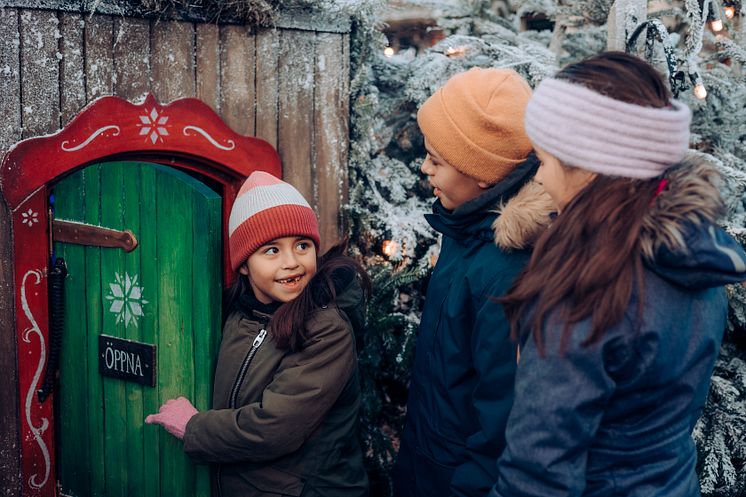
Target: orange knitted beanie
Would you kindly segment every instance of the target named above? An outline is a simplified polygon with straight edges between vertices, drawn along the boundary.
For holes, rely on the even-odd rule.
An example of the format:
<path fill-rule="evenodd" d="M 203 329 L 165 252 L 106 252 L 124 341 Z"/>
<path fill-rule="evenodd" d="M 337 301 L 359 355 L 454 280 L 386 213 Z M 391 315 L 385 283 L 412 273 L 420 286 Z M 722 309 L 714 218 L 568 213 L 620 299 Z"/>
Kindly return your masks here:
<path fill-rule="evenodd" d="M 422 105 L 417 114 L 418 123 L 429 145 L 433 147 L 444 160 L 464 174 L 478 180 L 493 184 L 504 178 L 520 163 L 525 160 L 533 148 L 524 129 L 524 117 L 526 106 L 531 95 L 531 89 L 524 79 L 514 70 L 473 68 L 454 76 Z"/>

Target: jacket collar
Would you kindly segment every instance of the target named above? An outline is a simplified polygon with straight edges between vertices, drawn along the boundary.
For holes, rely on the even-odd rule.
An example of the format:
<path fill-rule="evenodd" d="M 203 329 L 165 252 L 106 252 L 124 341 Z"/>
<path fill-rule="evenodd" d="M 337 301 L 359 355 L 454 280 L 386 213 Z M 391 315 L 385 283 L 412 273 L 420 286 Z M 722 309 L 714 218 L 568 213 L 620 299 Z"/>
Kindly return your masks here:
<path fill-rule="evenodd" d="M 433 214 L 425 215 L 427 221 L 436 230 L 464 244 L 471 239 L 486 241 L 492 241 L 505 250 L 525 248 L 528 244 L 527 238 L 534 239 L 545 229 L 549 221 L 548 217 L 551 210 L 551 201 L 546 193 L 532 181 L 540 163 L 532 153 L 524 162 L 520 164 L 505 178 L 476 198 L 451 211 L 444 208 L 438 199 L 433 205 Z M 500 229 L 503 224 L 524 235 L 523 237 L 507 237 L 497 238 L 493 232 L 495 224 Z M 524 207 L 532 210 L 532 214 L 527 216 L 521 211 Z M 505 209 L 505 207 L 514 204 L 515 198 L 522 207 L 515 203 L 515 208 Z M 508 216 L 506 220 L 499 222 L 494 218 Z M 537 197 L 545 199 L 537 202 Z"/>
<path fill-rule="evenodd" d="M 266 324 L 274 313 L 282 304 L 282 302 L 274 302 L 269 304 L 265 304 L 259 301 L 254 294 L 250 287 L 248 292 L 243 294 L 239 298 L 238 306 L 241 312 L 249 319 L 257 319 Z"/>
<path fill-rule="evenodd" d="M 532 180 L 538 168 L 540 163 L 535 154 L 531 153 L 525 161 L 521 163 L 512 171 L 508 175 L 478 197 L 470 201 L 465 203 L 451 212 L 455 217 L 466 217 L 472 214 L 482 214 L 484 210 L 492 208 L 496 205 L 512 197 L 528 182 Z"/>

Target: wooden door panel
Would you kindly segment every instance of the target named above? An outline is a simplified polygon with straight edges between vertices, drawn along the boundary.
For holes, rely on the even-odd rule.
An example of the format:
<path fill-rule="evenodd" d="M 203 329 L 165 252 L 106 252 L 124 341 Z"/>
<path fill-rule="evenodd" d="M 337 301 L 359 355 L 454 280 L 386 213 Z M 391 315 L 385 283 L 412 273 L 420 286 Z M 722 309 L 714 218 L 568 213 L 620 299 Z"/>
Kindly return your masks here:
<path fill-rule="evenodd" d="M 126 442 L 126 464 L 122 469 L 121 478 L 127 483 L 121 486 L 121 492 L 116 492 L 123 497 L 130 497 L 136 495 L 144 495 L 144 463 L 145 447 L 143 433 L 143 415 L 144 411 L 143 392 L 145 388 L 138 384 L 108 379 L 107 384 L 120 383 L 119 395 L 123 395 L 123 399 L 127 407 L 125 419 L 118 420 L 124 425 L 121 432 Z M 122 192 L 120 230 L 130 229 L 133 233 L 140 233 L 143 225 L 140 208 L 143 203 L 140 192 L 141 175 L 136 172 L 127 174 L 133 168 L 117 167 L 121 172 L 121 183 L 116 182 L 110 186 L 114 189 L 118 184 Z M 148 259 L 142 257 L 142 253 L 129 254 L 121 250 L 101 249 L 106 253 L 117 252 L 124 261 L 124 275 L 138 275 L 137 281 L 130 284 L 146 288 L 141 280 L 144 273 L 148 272 Z M 144 340 L 142 319 L 145 315 L 144 308 L 151 303 L 147 295 L 141 295 L 142 301 L 147 301 L 147 304 L 138 304 L 142 312 L 138 326 L 124 329 L 126 338 L 140 342 L 151 343 Z M 104 217 L 108 210 L 102 207 L 102 225 L 108 225 Z M 137 167 L 140 172 L 148 166 Z M 116 202 L 113 202 L 112 210 L 116 209 Z M 138 475 L 132 479 L 128 475 Z M 117 213 L 112 212 L 114 219 Z M 120 322 L 120 329 L 124 323 Z M 113 495 L 109 491 L 106 495 Z"/>
<path fill-rule="evenodd" d="M 143 457 L 144 464 L 143 471 L 143 496 L 159 496 L 161 491 L 160 482 L 161 475 L 160 460 L 160 438 L 171 436 L 162 430 L 148 430 L 147 435 L 150 441 L 150 449 Z M 141 260 L 158 260 L 158 222 L 142 222 L 138 234 L 138 247 L 136 251 L 140 251 Z M 145 312 L 142 318 L 142 334 L 144 343 L 158 344 L 158 334 L 159 298 L 153 298 L 150 304 L 149 312 Z M 153 168 L 143 168 L 140 173 L 141 185 L 141 194 L 143 198 L 158 198 L 157 170 Z M 146 414 L 158 412 L 161 402 L 158 388 L 143 388 L 143 409 Z M 158 271 L 144 271 L 141 275 L 142 286 L 146 288 L 157 289 L 160 276 Z M 142 202 L 140 208 L 141 220 L 157 220 L 156 202 Z M 162 375 L 163 371 L 159 364 L 158 376 Z"/>
<path fill-rule="evenodd" d="M 213 374 L 221 337 L 222 301 L 222 220 L 220 207 L 210 207 L 216 202 L 206 194 L 192 196 L 193 208 L 198 220 L 194 225 L 193 237 L 192 256 L 192 322 L 194 331 L 195 365 L 196 371 L 209 371 L 209 374 L 196 374 L 194 382 L 194 397 L 197 409 L 206 410 L 212 407 Z M 210 476 L 208 470 L 195 473 L 195 495 L 210 495 Z M 212 329 L 212 333 L 207 332 Z"/>
<path fill-rule="evenodd" d="M 167 495 L 208 496 L 210 492 L 209 470 L 193 465 L 182 452 L 181 442 L 154 426 L 144 426 L 144 416 L 157 410 L 165 400 L 180 395 L 188 396 L 200 410 L 210 408 L 214 363 L 219 339 L 221 282 L 221 198 L 200 182 L 179 171 L 153 164 L 109 163 L 89 167 L 63 180 L 55 187 L 55 217 L 134 232 L 140 246 L 130 254 L 117 249 L 56 244 L 57 255 L 66 258 L 70 275 L 66 283 L 66 321 L 62 355 L 58 418 L 60 425 L 58 452 L 63 493 L 114 497 L 134 495 L 151 496 Z M 102 376 L 98 372 L 100 334 L 156 345 L 156 387 L 151 387 Z"/>
<path fill-rule="evenodd" d="M 69 414 L 58 419 L 58 433 L 68 434 L 64 440 L 66 452 L 79 457 L 65 457 L 57 459 L 61 475 L 65 474 L 72 481 L 77 482 L 76 489 L 84 495 L 92 495 L 91 489 L 92 475 L 88 463 L 92 438 L 84 436 L 80 427 L 87 427 L 89 423 L 87 404 L 89 400 L 85 389 L 67 389 L 64 395 L 59 395 L 55 397 L 59 404 L 59 410 Z M 87 248 L 79 245 L 67 245 L 64 249 L 64 255 L 68 268 L 68 274 L 65 280 L 66 295 L 82 295 L 82 298 L 65 298 L 65 331 L 75 326 L 87 326 L 87 302 L 85 297 L 86 283 L 86 256 Z M 77 376 L 88 371 L 88 350 L 87 337 L 84 333 L 68 334 L 64 338 L 63 348 L 60 358 L 60 385 L 66 385 L 81 381 Z M 78 198 L 79 202 L 64 202 L 55 208 L 57 215 L 72 219 L 85 219 L 85 177 L 76 182 L 64 182 L 55 189 L 55 196 L 63 198 Z"/>
<path fill-rule="evenodd" d="M 89 459 L 84 462 L 90 470 L 90 496 L 105 496 L 107 479 L 105 473 L 104 450 L 105 446 L 104 425 L 103 382 L 96 366 L 98 362 L 98 346 L 94 338 L 98 332 L 85 334 L 87 363 L 87 369 L 84 375 L 76 375 L 74 370 L 69 373 L 67 383 L 61 383 L 60 399 L 65 396 L 66 385 L 77 385 L 79 381 L 84 381 L 88 419 L 87 432 L 80 432 L 80 437 L 89 439 Z M 86 330 L 103 330 L 103 308 L 105 301 L 102 292 L 103 283 L 101 277 L 102 249 L 97 247 L 86 247 L 84 293 L 74 293 L 66 288 L 66 301 L 76 299 L 80 294 L 85 295 L 86 315 Z M 84 222 L 98 226 L 101 221 L 101 207 L 100 203 L 101 189 L 101 166 L 93 166 L 81 171 L 84 188 Z M 77 459 L 75 453 L 67 454 L 63 442 L 69 437 L 61 433 L 59 439 L 62 443 L 57 452 L 60 456 Z M 63 357 L 75 354 L 68 352 L 63 337 Z M 58 196 L 57 205 L 62 204 L 63 198 Z M 71 480 L 71 484 L 78 484 L 77 480 Z"/>
<path fill-rule="evenodd" d="M 101 293 L 103 297 L 102 328 L 88 330 L 89 348 L 97 350 L 99 333 L 137 341 L 137 330 L 139 326 L 139 316 L 133 313 L 130 303 L 126 298 L 130 289 L 139 287 L 139 272 L 131 273 L 127 272 L 127 266 L 134 267 L 139 256 L 136 250 L 128 255 L 121 250 L 100 249 L 100 271 Z M 103 460 L 105 467 L 105 489 L 107 497 L 125 497 L 128 487 L 128 475 L 127 458 L 128 446 L 126 437 L 127 417 L 131 409 L 126 400 L 126 383 L 116 379 L 102 378 L 103 412 L 104 451 Z M 129 211 L 127 204 L 138 202 L 137 198 L 124 198 L 123 183 L 125 172 L 120 164 L 106 164 L 100 166 L 100 226 L 120 230 L 128 228 L 130 218 L 124 219 L 125 210 Z M 90 464 L 97 464 L 94 459 Z M 133 440 L 132 444 L 139 443 Z"/>
<path fill-rule="evenodd" d="M 160 373 L 157 382 L 162 401 L 182 395 L 193 398 L 193 391 L 182 391 L 181 385 L 193 385 L 194 376 L 193 363 L 186 363 L 181 356 L 181 350 L 193 351 L 192 336 L 192 323 L 185 313 L 191 310 L 192 280 L 184 277 L 192 266 L 189 252 L 193 242 L 192 231 L 185 229 L 182 217 L 187 206 L 188 193 L 176 187 L 167 176 L 158 174 L 157 179 L 157 219 L 170 222 L 158 223 L 157 244 L 157 253 L 159 268 L 158 299 L 159 304 L 158 313 L 159 329 L 173 331 L 167 337 L 159 336 L 158 360 Z M 174 495 L 188 495 L 188 489 L 193 487 L 192 476 L 187 470 L 187 461 L 185 457 L 173 457 L 174 453 L 181 452 L 181 442 L 174 437 L 162 435 L 160 441 L 161 495 L 166 495 L 170 488 Z"/>

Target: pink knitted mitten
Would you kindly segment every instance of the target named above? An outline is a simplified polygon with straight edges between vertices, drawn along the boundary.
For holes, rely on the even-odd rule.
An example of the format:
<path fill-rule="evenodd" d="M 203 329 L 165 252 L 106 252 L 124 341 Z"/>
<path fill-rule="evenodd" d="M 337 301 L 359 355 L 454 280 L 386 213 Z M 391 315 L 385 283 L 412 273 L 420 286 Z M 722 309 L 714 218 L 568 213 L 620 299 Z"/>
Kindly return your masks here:
<path fill-rule="evenodd" d="M 193 416 L 199 412 L 186 397 L 177 397 L 179 398 L 169 400 L 159 408 L 159 414 L 152 414 L 147 416 L 145 420 L 145 424 L 160 424 L 170 433 L 180 439 L 183 439 L 187 423 Z"/>

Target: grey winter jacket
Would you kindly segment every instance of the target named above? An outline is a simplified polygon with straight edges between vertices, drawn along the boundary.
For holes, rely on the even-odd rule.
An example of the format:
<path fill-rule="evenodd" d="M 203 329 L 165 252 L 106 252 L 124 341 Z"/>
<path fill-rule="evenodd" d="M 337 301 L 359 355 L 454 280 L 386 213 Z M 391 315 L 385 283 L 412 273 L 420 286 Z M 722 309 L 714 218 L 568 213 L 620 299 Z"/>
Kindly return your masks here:
<path fill-rule="evenodd" d="M 271 333 L 265 333 L 270 315 L 260 305 L 244 306 L 243 311 L 233 313 L 225 323 L 214 384 L 213 409 L 196 414 L 187 424 L 183 449 L 195 462 L 218 463 L 217 480 L 219 495 L 225 497 L 278 496 L 343 496 L 355 497 L 367 495 L 367 479 L 357 432 L 360 400 L 361 395 L 351 317 L 358 316 L 362 305 L 362 293 L 356 280 L 338 295 L 336 302 L 320 310 L 306 322 L 307 342 L 301 351 L 294 352 L 277 348 Z"/>
<path fill-rule="evenodd" d="M 714 170 L 704 164 L 686 163 L 667 173 L 668 187 L 653 203 L 643 225 L 642 245 L 646 263 L 643 294 L 634 291 L 624 320 L 606 331 L 601 341 L 589 346 L 581 345 L 591 329 L 589 319 L 574 326 L 565 351 L 559 351 L 563 325 L 556 311 L 546 319 L 542 331 L 546 351 L 542 358 L 531 335 L 523 343 L 516 378 L 515 400 L 506 431 L 507 447 L 498 465 L 499 475 L 490 497 L 699 497 L 699 483 L 695 471 L 696 451 L 690 434 L 702 410 L 725 326 L 727 302 L 722 285 L 746 279 L 746 257 L 738 243 L 714 224 L 720 205 Z M 642 299 L 642 320 L 637 316 Z"/>

